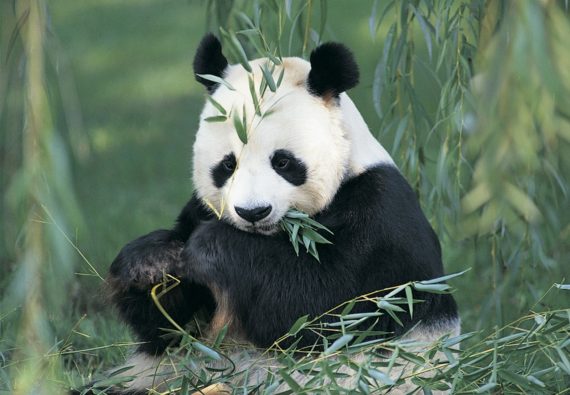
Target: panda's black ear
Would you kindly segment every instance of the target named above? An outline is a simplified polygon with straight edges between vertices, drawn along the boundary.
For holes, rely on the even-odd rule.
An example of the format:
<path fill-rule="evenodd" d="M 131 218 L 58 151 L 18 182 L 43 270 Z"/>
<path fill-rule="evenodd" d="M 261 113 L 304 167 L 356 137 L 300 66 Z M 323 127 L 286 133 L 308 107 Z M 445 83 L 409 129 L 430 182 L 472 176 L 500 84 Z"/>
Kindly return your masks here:
<path fill-rule="evenodd" d="M 326 97 L 330 96 L 337 97 L 343 92 L 357 85 L 359 80 L 359 73 L 358 66 L 351 51 L 342 44 L 330 42 L 322 44 L 312 51 L 310 58 L 311 68 L 307 82 L 309 91 L 317 96 Z"/>
<path fill-rule="evenodd" d="M 222 53 L 222 47 L 220 42 L 214 34 L 209 33 L 203 37 L 196 52 L 193 62 L 193 67 L 196 80 L 205 86 L 210 94 L 216 90 L 218 83 L 206 79 L 199 76 L 199 74 L 210 74 L 218 77 L 223 78 L 223 74 L 229 63 Z"/>

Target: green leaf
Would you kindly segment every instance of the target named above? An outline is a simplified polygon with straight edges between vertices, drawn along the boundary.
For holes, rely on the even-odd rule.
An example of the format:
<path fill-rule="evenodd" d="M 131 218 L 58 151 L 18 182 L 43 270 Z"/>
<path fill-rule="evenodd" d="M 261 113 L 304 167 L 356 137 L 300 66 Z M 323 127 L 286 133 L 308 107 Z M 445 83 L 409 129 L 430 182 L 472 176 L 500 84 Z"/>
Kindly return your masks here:
<path fill-rule="evenodd" d="M 229 42 L 238 58 L 238 61 L 247 72 L 251 73 L 252 71 L 251 65 L 249 63 L 246 53 L 234 32 L 228 32 Z"/>
<path fill-rule="evenodd" d="M 376 380 L 380 381 L 381 382 L 386 385 L 394 385 L 395 383 L 388 375 L 380 371 L 373 369 L 369 369 L 368 371 L 368 375 Z"/>
<path fill-rule="evenodd" d="M 449 285 L 445 284 L 426 284 L 422 282 L 416 282 L 412 284 L 414 288 L 419 291 L 423 291 L 431 293 L 449 293 L 449 291 L 451 287 Z"/>
<path fill-rule="evenodd" d="M 225 108 L 211 96 L 208 96 L 207 98 L 210 103 L 223 115 L 227 115 L 227 112 Z"/>
<path fill-rule="evenodd" d="M 428 23 L 422 15 L 414 6 L 410 4 L 410 8 L 411 7 L 417 19 L 425 41 L 428 51 L 429 59 L 432 60 L 432 42 L 430 32 L 434 28 L 430 29 L 429 21 Z"/>
<path fill-rule="evenodd" d="M 301 393 L 302 391 L 302 387 L 284 370 L 286 369 L 279 370 L 279 374 L 294 393 Z"/>
<path fill-rule="evenodd" d="M 248 140 L 247 131 L 245 123 L 242 120 L 237 112 L 238 111 L 234 111 L 233 116 L 233 122 L 234 128 L 235 128 L 239 138 L 242 142 L 243 144 L 247 144 Z M 245 116 L 245 105 L 243 110 Z"/>
<path fill-rule="evenodd" d="M 443 282 L 448 280 L 462 275 L 471 270 L 470 268 L 463 271 L 440 277 L 428 280 L 421 281 L 422 284 L 431 284 Z"/>
<path fill-rule="evenodd" d="M 265 80 L 269 88 L 272 92 L 276 92 L 277 88 L 277 87 L 272 75 L 272 71 L 270 71 L 266 63 L 262 66 L 260 66 L 260 68 L 263 74 Z"/>
<path fill-rule="evenodd" d="M 377 306 L 381 309 L 385 310 L 389 310 L 397 312 L 405 312 L 405 310 L 398 306 L 392 304 L 384 300 L 379 300 L 379 303 L 378 301 Z"/>
<path fill-rule="evenodd" d="M 389 309 L 385 309 L 384 311 L 391 316 L 392 319 L 401 326 L 403 327 L 403 323 L 401 321 L 393 311 Z"/>
<path fill-rule="evenodd" d="M 297 334 L 300 330 L 304 328 L 308 320 L 309 315 L 305 315 L 296 320 L 296 321 L 292 326 L 289 331 L 288 334 L 293 336 Z"/>
<path fill-rule="evenodd" d="M 345 334 L 336 340 L 324 351 L 324 355 L 329 355 L 334 353 L 339 350 L 343 347 L 347 345 L 354 337 L 354 335 L 350 334 Z"/>
<path fill-rule="evenodd" d="M 308 237 L 313 241 L 317 243 L 324 244 L 332 244 L 331 242 L 322 236 L 314 230 L 310 228 L 304 228 L 302 232 L 304 233 L 302 234 Z"/>
<path fill-rule="evenodd" d="M 413 306 L 414 302 L 413 298 L 413 294 L 412 290 L 410 286 L 406 286 L 405 289 L 406 297 L 408 305 L 410 317 L 413 318 Z"/>
<path fill-rule="evenodd" d="M 199 342 L 194 341 L 193 343 L 192 341 L 192 346 L 197 350 L 208 357 L 215 360 L 221 360 L 221 357 L 219 353 L 208 347 Z"/>
<path fill-rule="evenodd" d="M 250 94 L 254 104 L 255 112 L 258 116 L 261 116 L 261 113 L 259 101 L 255 90 L 255 86 L 254 81 L 252 75 L 249 75 L 248 78 L 249 88 Z"/>
<path fill-rule="evenodd" d="M 225 80 L 217 76 L 209 74 L 195 74 L 198 76 L 204 79 L 221 84 L 228 88 L 230 90 L 235 91 L 235 88 Z"/>
<path fill-rule="evenodd" d="M 205 118 L 204 119 L 205 122 L 214 123 L 220 122 L 224 122 L 228 119 L 227 116 L 223 115 L 219 115 L 217 116 L 213 116 Z"/>

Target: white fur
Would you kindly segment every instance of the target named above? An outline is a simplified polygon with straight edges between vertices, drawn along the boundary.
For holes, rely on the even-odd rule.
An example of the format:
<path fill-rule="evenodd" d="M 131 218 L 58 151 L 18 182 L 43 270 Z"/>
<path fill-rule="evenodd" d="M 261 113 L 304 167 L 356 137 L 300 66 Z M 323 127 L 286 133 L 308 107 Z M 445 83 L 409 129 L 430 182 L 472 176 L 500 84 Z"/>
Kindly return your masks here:
<path fill-rule="evenodd" d="M 325 208 L 331 201 L 344 178 L 357 175 L 370 167 L 381 163 L 393 165 L 392 159 L 370 132 L 361 115 L 346 94 L 341 95 L 340 105 L 333 99 L 326 100 L 310 94 L 305 86 L 311 64 L 299 58 L 286 58 L 273 74 L 276 81 L 283 67 L 285 72 L 282 84 L 274 94 L 268 88 L 261 100 L 262 112 L 271 111 L 271 115 L 264 117 L 256 115 L 249 88 L 248 75 L 240 65 L 229 66 L 225 73 L 225 80 L 236 90 L 231 90 L 221 84 L 212 97 L 225 108 L 228 113 L 237 112 L 241 118 L 245 107 L 248 130 L 248 142 L 244 145 L 239 139 L 231 118 L 221 123 L 205 122 L 205 118 L 220 115 L 218 110 L 208 101 L 204 107 L 194 146 L 193 178 L 198 196 L 207 204 L 212 206 L 227 220 L 242 229 L 270 233 L 289 208 L 295 208 L 313 214 Z M 306 164 L 308 171 L 307 182 L 300 186 L 295 186 L 286 181 L 271 168 L 270 158 L 273 152 L 278 149 L 289 150 Z M 238 167 L 231 178 L 219 190 L 213 183 L 211 169 L 232 151 L 238 160 Z M 254 229 L 236 213 L 234 207 L 251 208 L 270 204 L 273 208 L 270 215 L 259 223 L 260 229 Z M 267 60 L 259 59 L 251 62 L 257 92 L 263 77 L 260 68 Z"/>
<path fill-rule="evenodd" d="M 344 129 L 351 144 L 350 157 L 350 174 L 357 175 L 369 168 L 379 164 L 395 166 L 393 159 L 385 149 L 371 133 L 362 116 L 348 95 L 344 93 L 340 95 L 340 105 L 342 112 Z"/>

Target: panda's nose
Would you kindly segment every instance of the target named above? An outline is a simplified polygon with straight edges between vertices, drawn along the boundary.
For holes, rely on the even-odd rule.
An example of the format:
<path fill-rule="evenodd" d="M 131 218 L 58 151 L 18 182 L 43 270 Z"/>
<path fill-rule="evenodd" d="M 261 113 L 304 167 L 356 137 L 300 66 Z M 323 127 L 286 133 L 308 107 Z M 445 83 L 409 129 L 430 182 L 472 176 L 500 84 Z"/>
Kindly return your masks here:
<path fill-rule="evenodd" d="M 272 209 L 271 205 L 266 206 L 262 206 L 253 208 L 244 208 L 236 206 L 234 207 L 237 214 L 241 217 L 249 222 L 253 223 L 261 220 L 269 215 Z"/>

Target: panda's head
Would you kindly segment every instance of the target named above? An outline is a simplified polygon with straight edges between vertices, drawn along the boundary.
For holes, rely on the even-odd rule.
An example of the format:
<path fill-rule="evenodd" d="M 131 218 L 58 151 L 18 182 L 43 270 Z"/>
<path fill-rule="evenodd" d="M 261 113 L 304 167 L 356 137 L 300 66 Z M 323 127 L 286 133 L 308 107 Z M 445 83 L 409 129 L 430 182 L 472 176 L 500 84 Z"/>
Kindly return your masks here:
<path fill-rule="evenodd" d="M 224 220 L 245 231 L 270 234 L 277 230 L 279 221 L 291 207 L 312 214 L 324 209 L 332 200 L 349 168 L 350 140 L 343 126 L 340 94 L 358 83 L 358 69 L 350 51 L 340 44 L 329 43 L 321 45 L 312 52 L 310 62 L 297 58 L 284 58 L 281 65 L 274 65 L 265 58 L 250 61 L 252 72 L 248 73 L 241 65 L 229 65 L 221 50 L 221 43 L 212 35 L 208 35 L 201 42 L 194 60 L 194 70 L 197 80 L 206 87 L 210 96 L 201 114 L 199 128 L 194 146 L 193 177 L 197 195 L 202 201 L 220 214 Z M 276 82 L 283 73 L 278 89 L 274 92 L 268 86 L 261 97 L 259 93 L 263 78 L 262 67 L 273 68 L 273 77 Z M 242 142 L 236 130 L 235 117 L 247 127 L 247 143 Z M 199 75 L 213 75 L 224 79 L 227 84 L 217 82 Z M 258 113 L 251 91 L 252 81 L 259 106 Z"/>

